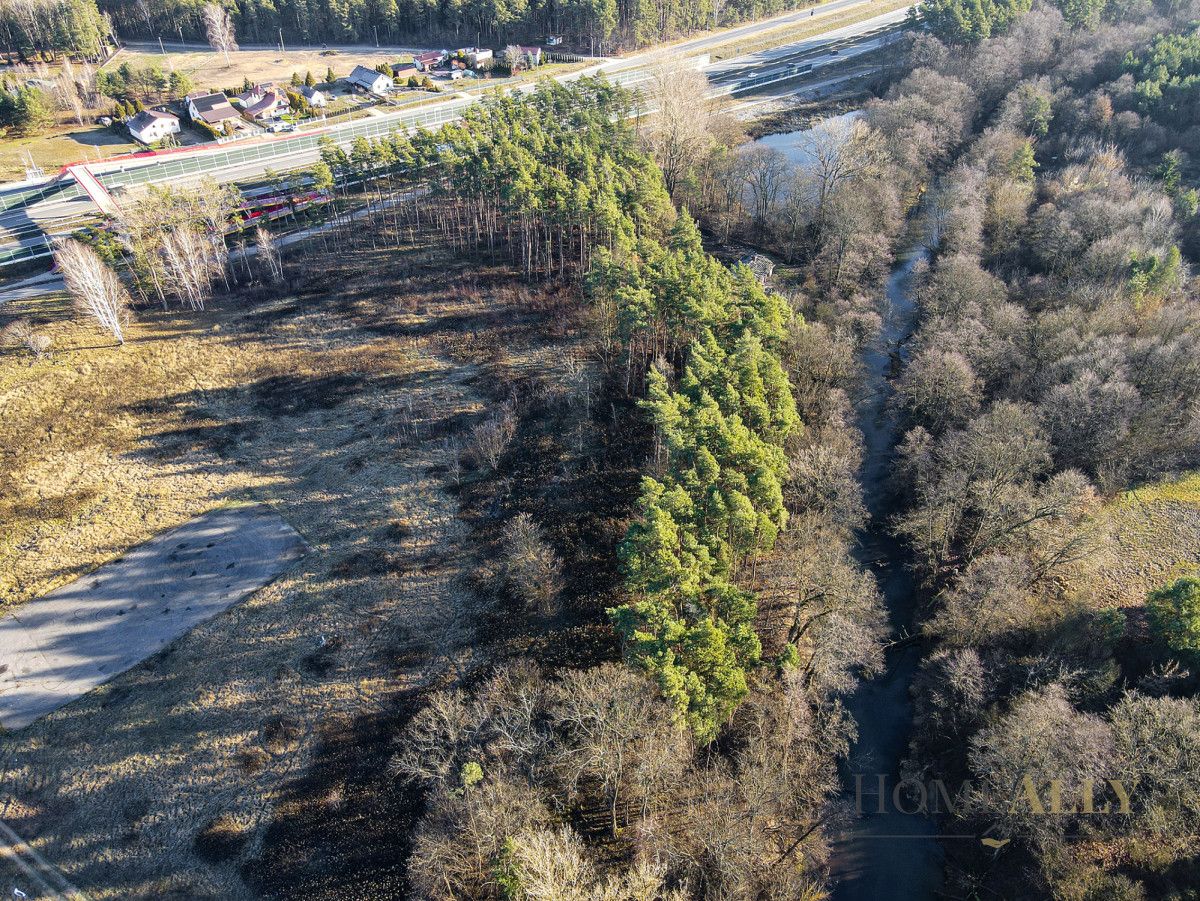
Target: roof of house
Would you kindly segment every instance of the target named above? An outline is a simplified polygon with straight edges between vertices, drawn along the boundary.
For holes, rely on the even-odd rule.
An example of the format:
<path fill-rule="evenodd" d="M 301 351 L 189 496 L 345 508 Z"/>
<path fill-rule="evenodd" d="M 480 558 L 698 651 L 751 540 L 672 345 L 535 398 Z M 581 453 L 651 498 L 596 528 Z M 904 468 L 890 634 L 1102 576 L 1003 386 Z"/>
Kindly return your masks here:
<path fill-rule="evenodd" d="M 143 131 L 153 123 L 160 120 L 178 122 L 178 118 L 172 114 L 156 110 L 143 110 L 128 120 L 127 124 L 131 131 Z"/>
<path fill-rule="evenodd" d="M 239 117 L 238 113 L 232 106 L 223 92 L 207 94 L 189 95 L 186 99 L 190 106 L 194 107 L 196 114 L 206 122 L 211 123 Z"/>
<path fill-rule="evenodd" d="M 390 80 L 389 76 L 383 74 L 375 70 L 357 64 L 348 79 L 351 83 L 360 85 L 369 88 L 375 85 L 380 77 Z"/>
<path fill-rule="evenodd" d="M 253 118 L 257 118 L 268 115 L 282 105 L 287 105 L 287 99 L 283 94 L 274 90 L 269 90 L 256 102 L 246 107 L 245 113 Z"/>
<path fill-rule="evenodd" d="M 395 67 L 393 70 L 395 77 L 400 77 L 418 75 L 422 74 L 415 66 L 407 65 L 400 67 Z"/>
<path fill-rule="evenodd" d="M 313 86 L 304 85 L 299 87 L 299 93 L 306 98 L 311 99 L 317 95 L 324 96 L 324 92 Z"/>
<path fill-rule="evenodd" d="M 421 62 L 433 61 L 442 59 L 446 55 L 445 51 L 431 50 L 417 55 L 414 57 L 414 61 Z"/>

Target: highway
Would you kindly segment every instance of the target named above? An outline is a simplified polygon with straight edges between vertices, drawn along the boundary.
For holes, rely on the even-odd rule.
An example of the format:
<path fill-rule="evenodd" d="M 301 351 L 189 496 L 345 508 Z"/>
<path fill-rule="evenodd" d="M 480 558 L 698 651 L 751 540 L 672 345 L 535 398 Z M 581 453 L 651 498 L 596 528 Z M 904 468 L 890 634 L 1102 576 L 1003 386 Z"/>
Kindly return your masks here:
<path fill-rule="evenodd" d="M 378 138 L 395 132 L 437 127 L 460 118 L 466 108 L 478 101 L 480 96 L 458 93 L 442 101 L 407 109 L 378 108 L 375 115 L 309 131 L 178 149 L 140 157 L 123 157 L 81 164 L 68 174 L 40 182 L 0 185 L 0 268 L 49 256 L 49 237 L 70 232 L 99 218 L 102 208 L 109 212 L 132 187 L 148 184 L 185 184 L 209 177 L 223 183 L 245 183 L 260 177 L 268 170 L 282 172 L 307 166 L 319 157 L 319 141 L 326 136 L 345 147 L 359 137 Z M 651 80 L 661 65 L 695 65 L 707 74 L 712 85 L 710 96 L 734 95 L 793 80 L 800 90 L 806 80 L 817 80 L 820 69 L 875 50 L 894 37 L 907 14 L 907 9 L 896 10 L 808 38 L 709 65 L 706 51 L 748 39 L 769 40 L 771 32 L 782 29 L 780 39 L 785 41 L 788 26 L 821 19 L 855 7 L 869 7 L 873 0 L 833 0 L 827 3 L 653 49 L 620 59 L 598 59 L 594 65 L 557 78 L 566 81 L 601 73 L 613 81 L 635 89 Z M 531 81 L 513 90 L 530 91 L 536 87 Z"/>

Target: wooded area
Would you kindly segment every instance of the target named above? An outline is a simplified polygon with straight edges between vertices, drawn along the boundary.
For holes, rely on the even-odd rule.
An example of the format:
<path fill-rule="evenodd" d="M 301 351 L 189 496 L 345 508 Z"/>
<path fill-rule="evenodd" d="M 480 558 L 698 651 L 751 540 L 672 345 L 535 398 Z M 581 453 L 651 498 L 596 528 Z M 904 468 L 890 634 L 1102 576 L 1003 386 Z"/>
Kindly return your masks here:
<path fill-rule="evenodd" d="M 688 0 L 684 2 L 617 0 L 461 0 L 244 0 L 232 9 L 238 39 L 243 43 L 278 43 L 280 29 L 287 41 L 312 44 L 396 42 L 403 41 L 462 43 L 468 41 L 501 46 L 519 40 L 532 43 L 552 34 L 563 35 L 576 47 L 607 53 L 617 49 L 643 46 L 703 29 L 766 17 L 795 7 L 778 0 Z M 187 40 L 204 40 L 201 14 L 205 0 L 162 0 L 153 4 L 137 0 L 99 0 L 101 10 L 110 15 L 118 32 L 125 37 L 170 39 L 181 31 Z"/>

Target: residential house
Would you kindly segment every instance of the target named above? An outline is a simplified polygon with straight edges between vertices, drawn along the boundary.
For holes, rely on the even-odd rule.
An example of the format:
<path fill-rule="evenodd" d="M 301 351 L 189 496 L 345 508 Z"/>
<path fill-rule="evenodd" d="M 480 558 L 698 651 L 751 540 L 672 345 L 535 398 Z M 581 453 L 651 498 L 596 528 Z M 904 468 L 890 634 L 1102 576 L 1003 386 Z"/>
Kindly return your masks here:
<path fill-rule="evenodd" d="M 239 112 L 231 104 L 223 91 L 214 93 L 189 95 L 185 99 L 187 109 L 190 117 L 196 121 L 201 121 L 220 132 L 227 121 L 235 123 L 241 119 Z"/>
<path fill-rule="evenodd" d="M 443 60 L 449 55 L 447 50 L 432 50 L 414 56 L 414 64 L 421 72 L 428 72 L 442 63 Z"/>
<path fill-rule="evenodd" d="M 391 77 L 376 70 L 357 65 L 351 73 L 348 79 L 350 84 L 367 92 L 381 96 L 386 94 L 392 85 Z"/>
<path fill-rule="evenodd" d="M 263 122 L 276 118 L 291 107 L 285 91 L 274 86 L 262 85 L 255 85 L 249 90 L 237 96 L 243 105 L 243 114 L 252 121 Z"/>
<path fill-rule="evenodd" d="M 134 116 L 127 120 L 126 124 L 132 136 L 141 143 L 149 145 L 159 142 L 170 135 L 180 132 L 180 125 L 178 117 L 166 112 L 148 109 L 138 113 Z"/>
<path fill-rule="evenodd" d="M 403 82 L 412 77 L 422 78 L 422 72 L 415 66 L 408 64 L 399 64 L 391 66 L 394 78 L 399 79 Z"/>
<path fill-rule="evenodd" d="M 543 55 L 541 47 L 533 46 L 527 46 L 521 45 L 518 48 L 522 55 L 531 60 L 534 66 L 540 66 L 543 62 Z"/>
<path fill-rule="evenodd" d="M 493 61 L 494 55 L 492 49 L 474 48 L 467 48 L 464 52 L 465 57 L 468 64 L 471 68 L 477 68 L 482 63 Z"/>
<path fill-rule="evenodd" d="M 547 46 L 560 46 L 563 42 L 563 35 L 547 35 L 545 42 Z"/>
<path fill-rule="evenodd" d="M 299 88 L 299 93 L 308 103 L 312 107 L 317 108 L 321 108 L 326 106 L 328 102 L 327 94 L 315 87 L 306 85 Z"/>

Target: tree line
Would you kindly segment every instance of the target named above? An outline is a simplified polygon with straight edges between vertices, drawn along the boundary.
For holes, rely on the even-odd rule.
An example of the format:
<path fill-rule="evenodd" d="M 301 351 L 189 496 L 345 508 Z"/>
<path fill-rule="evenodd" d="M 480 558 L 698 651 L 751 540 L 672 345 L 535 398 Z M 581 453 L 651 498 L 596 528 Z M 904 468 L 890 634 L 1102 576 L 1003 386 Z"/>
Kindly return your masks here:
<path fill-rule="evenodd" d="M 238 40 L 244 43 L 278 43 L 281 30 L 287 41 L 306 43 L 396 42 L 411 41 L 460 43 L 478 41 L 501 45 L 515 41 L 538 41 L 550 34 L 562 34 L 575 45 L 605 53 L 621 47 L 642 46 L 704 29 L 765 17 L 792 8 L 780 0 L 690 0 L 678 3 L 661 0 L 570 0 L 566 3 L 543 0 L 246 0 L 230 7 Z M 202 19 L 205 0 L 166 0 L 153 4 L 132 0 L 100 0 L 100 6 L 123 36 L 149 38 L 182 34 L 188 40 L 206 39 Z"/>
<path fill-rule="evenodd" d="M 882 619 L 877 588 L 849 557 L 850 535 L 863 516 L 853 473 L 859 453 L 846 398 L 852 346 L 805 320 L 743 268 L 727 269 L 705 252 L 694 220 L 672 208 L 661 173 L 629 124 L 630 96 L 600 79 L 544 85 L 529 97 L 491 97 L 437 133 L 356 141 L 347 151 L 327 143 L 311 177 L 333 195 L 334 240 L 386 243 L 429 233 L 457 252 L 511 264 L 530 277 L 581 280 L 595 313 L 592 340 L 615 393 L 639 399 L 653 448 L 626 537 L 614 550 L 626 583 L 609 607 L 626 663 L 575 672 L 541 673 L 524 664 L 503 669 L 479 689 L 438 692 L 401 737 L 393 771 L 424 790 L 428 805 L 408 867 L 412 886 L 421 897 L 684 897 L 791 897 L 820 890 L 825 847 L 822 823 L 837 785 L 835 759 L 846 752 L 854 728 L 839 699 L 881 661 Z M 504 545 L 506 578 L 538 610 L 552 610 L 561 562 L 534 523 L 517 518 Z M 602 806 L 610 840 L 623 842 L 633 829 L 653 843 L 651 851 L 604 862 L 569 811 Z M 516 427 L 510 410 L 481 423 L 470 443 L 474 465 L 496 468 Z M 366 203 L 370 220 L 353 220 L 352 206 Z M 713 753 L 720 736 L 731 739 L 730 751 Z"/>
<path fill-rule="evenodd" d="M 102 58 L 105 54 L 111 29 L 108 19 L 100 13 L 95 0 L 9 0 L 0 7 L 0 49 L 23 62 L 33 62 L 68 54 L 93 61 Z"/>

